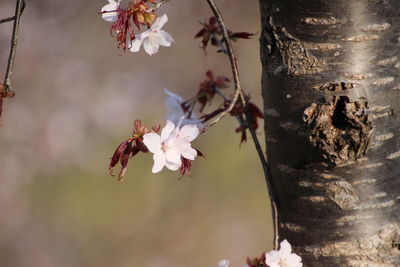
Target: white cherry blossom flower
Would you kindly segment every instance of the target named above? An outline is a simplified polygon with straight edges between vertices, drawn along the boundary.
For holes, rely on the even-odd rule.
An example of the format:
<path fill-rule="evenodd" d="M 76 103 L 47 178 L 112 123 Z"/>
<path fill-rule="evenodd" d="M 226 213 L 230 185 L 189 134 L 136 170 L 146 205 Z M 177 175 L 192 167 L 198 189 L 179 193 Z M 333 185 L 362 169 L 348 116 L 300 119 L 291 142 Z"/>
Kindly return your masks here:
<path fill-rule="evenodd" d="M 188 160 L 194 160 L 197 155 L 197 151 L 191 147 L 191 143 L 199 134 L 199 128 L 194 125 L 186 125 L 181 128 L 179 123 L 176 127 L 174 123 L 168 120 L 166 125 L 161 132 L 161 136 L 155 133 L 148 133 L 143 136 L 143 141 L 149 151 L 153 153 L 154 164 L 152 170 L 153 173 L 157 173 L 161 171 L 165 165 L 170 170 L 177 171 L 182 165 L 182 157 Z"/>
<path fill-rule="evenodd" d="M 182 121 L 181 125 L 195 125 L 200 128 L 204 127 L 201 121 L 197 116 L 195 112 L 191 112 L 189 115 L 189 112 L 184 110 L 182 106 L 183 102 L 184 104 L 184 99 L 180 96 L 166 89 L 164 89 L 164 91 L 167 95 L 168 96 L 165 101 L 165 106 L 168 110 L 168 112 L 166 118 L 167 121 L 171 121 L 175 123 L 176 125 L 180 121 L 183 116 L 184 118 Z"/>
<path fill-rule="evenodd" d="M 131 43 L 130 52 L 138 52 L 142 44 L 143 44 L 145 50 L 150 56 L 158 52 L 160 44 L 162 46 L 169 47 L 174 41 L 170 34 L 161 29 L 165 24 L 168 20 L 166 13 L 164 15 L 156 19 L 156 21 L 152 24 L 151 28 L 147 30 L 142 33 L 135 35 L 135 39 Z"/>
<path fill-rule="evenodd" d="M 301 257 L 296 254 L 291 252 L 292 250 L 291 246 L 287 240 L 285 238 L 280 244 L 280 249 L 278 250 L 273 250 L 267 253 L 266 254 L 266 264 L 270 267 L 301 267 L 303 266 L 302 262 Z"/>
<path fill-rule="evenodd" d="M 230 260 L 224 259 L 220 261 L 219 260 L 218 267 L 228 267 L 230 263 Z"/>
<path fill-rule="evenodd" d="M 117 10 L 119 10 L 121 0 L 116 1 L 112 0 L 108 0 L 109 4 L 105 5 L 101 10 L 103 19 L 108 22 L 115 22 L 118 18 L 118 14 Z"/>

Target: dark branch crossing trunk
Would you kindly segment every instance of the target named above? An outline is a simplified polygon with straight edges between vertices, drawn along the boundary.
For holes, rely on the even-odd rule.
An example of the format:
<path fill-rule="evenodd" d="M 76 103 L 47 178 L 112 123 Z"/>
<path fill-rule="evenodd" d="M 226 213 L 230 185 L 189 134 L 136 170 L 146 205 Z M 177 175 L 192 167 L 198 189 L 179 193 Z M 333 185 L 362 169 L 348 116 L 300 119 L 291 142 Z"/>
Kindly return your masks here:
<path fill-rule="evenodd" d="M 400 53 L 400 0 L 260 0 L 262 18 L 261 57 L 263 68 L 263 92 L 268 155 L 277 199 L 280 240 L 287 239 L 302 257 L 305 266 L 400 266 Z"/>

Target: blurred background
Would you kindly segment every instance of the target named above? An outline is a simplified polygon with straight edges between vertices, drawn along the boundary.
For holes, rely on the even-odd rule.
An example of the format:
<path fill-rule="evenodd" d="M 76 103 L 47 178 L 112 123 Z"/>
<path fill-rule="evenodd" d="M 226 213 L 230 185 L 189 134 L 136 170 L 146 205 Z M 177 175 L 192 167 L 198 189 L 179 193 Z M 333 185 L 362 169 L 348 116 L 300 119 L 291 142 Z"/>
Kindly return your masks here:
<path fill-rule="evenodd" d="M 209 17 L 211 13 L 205 1 L 173 0 L 159 10 L 158 15 L 168 13 L 169 21 L 165 28 L 176 40 L 171 48 L 160 48 L 159 53 L 151 57 L 144 53 L 124 53 L 116 48 L 116 40 L 109 35 L 110 24 L 102 20 L 98 12 L 108 1 L 34 0 L 28 2 L 21 21 L 19 41 L 12 86 L 17 95 L 14 99 L 6 100 L 0 127 L 0 267 L 22 267 L 29 266 L 52 267 L 77 266 L 92 267 L 169 266 L 178 267 L 217 266 L 218 261 L 224 258 L 230 259 L 233 266 L 243 266 L 247 256 L 256 256 L 271 248 L 272 232 L 269 203 L 262 170 L 251 140 L 240 146 L 240 135 L 234 132 L 237 122 L 229 116 L 194 142 L 205 155 L 206 159 L 199 158 L 194 163 L 191 176 L 180 179 L 178 173 L 167 170 L 155 175 L 151 173 L 152 159 L 151 154 L 141 154 L 130 161 L 125 181 L 119 182 L 107 174 L 109 160 L 118 144 L 130 136 L 134 119 L 141 119 L 146 126 L 164 122 L 165 114 L 163 89 L 167 88 L 187 98 L 195 94 L 208 69 L 219 75 L 231 76 L 227 58 L 210 47 L 206 56 L 193 36 L 202 26 L 198 23 Z M 251 94 L 253 101 L 262 108 L 258 38 L 260 33 L 258 1 L 216 0 L 231 30 L 257 33 L 256 38 L 235 43 L 239 61 L 243 87 Z M 0 25 L 0 77 L 4 77 L 12 27 L 11 22 Z M 0 19 L 14 15 L 15 0 L 0 0 Z M 258 132 L 260 140 L 264 139 L 261 126 Z"/>

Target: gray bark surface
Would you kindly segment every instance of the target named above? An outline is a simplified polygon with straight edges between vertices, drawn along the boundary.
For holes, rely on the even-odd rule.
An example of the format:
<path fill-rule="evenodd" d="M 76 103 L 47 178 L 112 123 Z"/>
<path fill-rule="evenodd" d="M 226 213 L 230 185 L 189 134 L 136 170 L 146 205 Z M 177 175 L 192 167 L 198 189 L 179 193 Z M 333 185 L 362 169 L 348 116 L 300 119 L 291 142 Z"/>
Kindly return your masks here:
<path fill-rule="evenodd" d="M 287 239 L 302 257 L 305 266 L 400 266 L 400 53 L 400 0 L 364 0 L 260 0 L 262 23 L 261 44 L 262 78 L 267 148 L 278 209 L 279 234 L 280 240 Z"/>

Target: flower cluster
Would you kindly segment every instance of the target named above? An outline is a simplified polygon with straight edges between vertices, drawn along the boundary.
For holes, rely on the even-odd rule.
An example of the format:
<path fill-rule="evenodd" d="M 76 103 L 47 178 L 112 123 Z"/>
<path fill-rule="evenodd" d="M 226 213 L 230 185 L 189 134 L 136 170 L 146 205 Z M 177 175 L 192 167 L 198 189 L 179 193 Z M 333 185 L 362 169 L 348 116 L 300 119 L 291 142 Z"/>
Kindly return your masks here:
<path fill-rule="evenodd" d="M 146 153 L 150 152 L 154 154 L 153 156 L 154 164 L 152 170 L 153 173 L 158 173 L 165 167 L 171 170 L 175 171 L 179 169 L 182 176 L 186 174 L 190 174 L 190 169 L 192 165 L 192 161 L 198 156 L 202 156 L 202 153 L 196 149 L 192 148 L 191 143 L 199 134 L 199 128 L 195 125 L 185 125 L 181 127 L 182 119 L 177 126 L 172 121 L 167 121 L 166 125 L 162 130 L 159 136 L 160 129 L 159 125 L 152 127 L 152 131 L 142 125 L 140 120 L 134 121 L 134 130 L 131 138 L 121 143 L 117 148 L 110 162 L 109 171 L 111 176 L 113 169 L 119 161 L 121 165 L 121 170 L 119 174 L 119 179 L 121 181 L 127 170 L 128 161 L 140 152 Z"/>
<path fill-rule="evenodd" d="M 111 35 L 116 34 L 116 38 L 118 43 L 118 48 L 125 50 L 129 48 L 131 52 L 138 52 L 142 44 L 143 44 L 145 50 L 150 56 L 158 52 L 159 46 L 164 46 L 169 47 L 174 41 L 171 35 L 161 29 L 168 20 L 166 15 L 157 18 L 157 14 L 151 11 L 149 4 L 156 4 L 156 0 L 134 0 L 128 3 L 126 8 L 121 8 L 121 0 L 108 0 L 109 4 L 105 5 L 101 10 L 102 17 L 105 21 L 113 23 L 110 30 Z M 142 26 L 147 26 L 148 30 L 141 33 L 135 34 L 133 24 L 140 31 Z"/>
<path fill-rule="evenodd" d="M 222 31 L 219 25 L 216 17 L 212 16 L 206 21 L 202 23 L 203 28 L 195 35 L 195 38 L 202 38 L 202 48 L 205 50 L 210 42 L 214 46 L 215 46 L 221 49 L 218 51 L 225 51 L 223 44 L 223 40 Z M 228 30 L 228 35 L 231 40 L 235 41 L 240 38 L 243 39 L 249 39 L 256 34 L 245 32 L 236 32 L 234 33 Z"/>
<path fill-rule="evenodd" d="M 196 156 L 203 156 L 201 152 L 191 146 L 191 142 L 199 135 L 204 123 L 214 118 L 231 106 L 232 100 L 223 93 L 224 89 L 230 86 L 230 79 L 222 75 L 217 76 L 211 71 L 206 71 L 207 79 L 200 83 L 197 93 L 187 100 L 168 90 L 164 90 L 167 95 L 165 106 L 169 109 L 166 117 L 167 123 L 159 135 L 160 126 L 153 127 L 151 131 L 142 125 L 138 119 L 134 124 L 134 131 L 132 137 L 120 144 L 116 150 L 110 162 L 109 171 L 110 175 L 115 167 L 119 162 L 121 166 L 119 177 L 120 181 L 126 173 L 129 160 L 140 152 L 147 153 L 153 153 L 154 164 L 152 169 L 153 173 L 158 173 L 165 167 L 174 171 L 180 170 L 181 175 L 190 174 L 192 163 Z M 124 50 L 128 49 L 132 52 L 138 52 L 143 45 L 145 51 L 150 55 L 157 53 L 160 46 L 169 47 L 174 41 L 171 35 L 161 29 L 168 21 L 167 15 L 158 17 L 154 11 L 165 1 L 151 0 L 130 0 L 124 8 L 121 4 L 121 0 L 108 0 L 108 4 L 101 9 L 102 18 L 112 24 L 110 31 L 112 35 L 116 34 L 119 48 Z M 258 125 L 257 118 L 263 118 L 262 111 L 254 104 L 249 102 L 250 98 L 246 96 L 246 107 L 239 100 L 230 111 L 230 115 L 235 116 L 241 125 L 235 131 L 242 133 L 241 142 L 247 141 L 246 130 L 250 128 L 257 129 Z M 208 21 L 203 23 L 203 28 L 196 34 L 196 38 L 203 37 L 202 46 L 205 50 L 211 40 L 212 45 L 219 46 L 223 51 L 223 33 L 215 17 L 211 17 Z M 206 106 L 210 104 L 217 94 L 222 98 L 221 104 L 214 110 L 207 114 L 203 113 Z M 239 38 L 248 39 L 255 35 L 247 32 L 234 32 L 228 31 L 229 38 L 234 41 Z M 143 25 L 148 29 L 140 33 L 135 33 L 134 28 L 140 31 Z M 250 123 L 246 122 L 248 117 L 250 117 Z"/>

